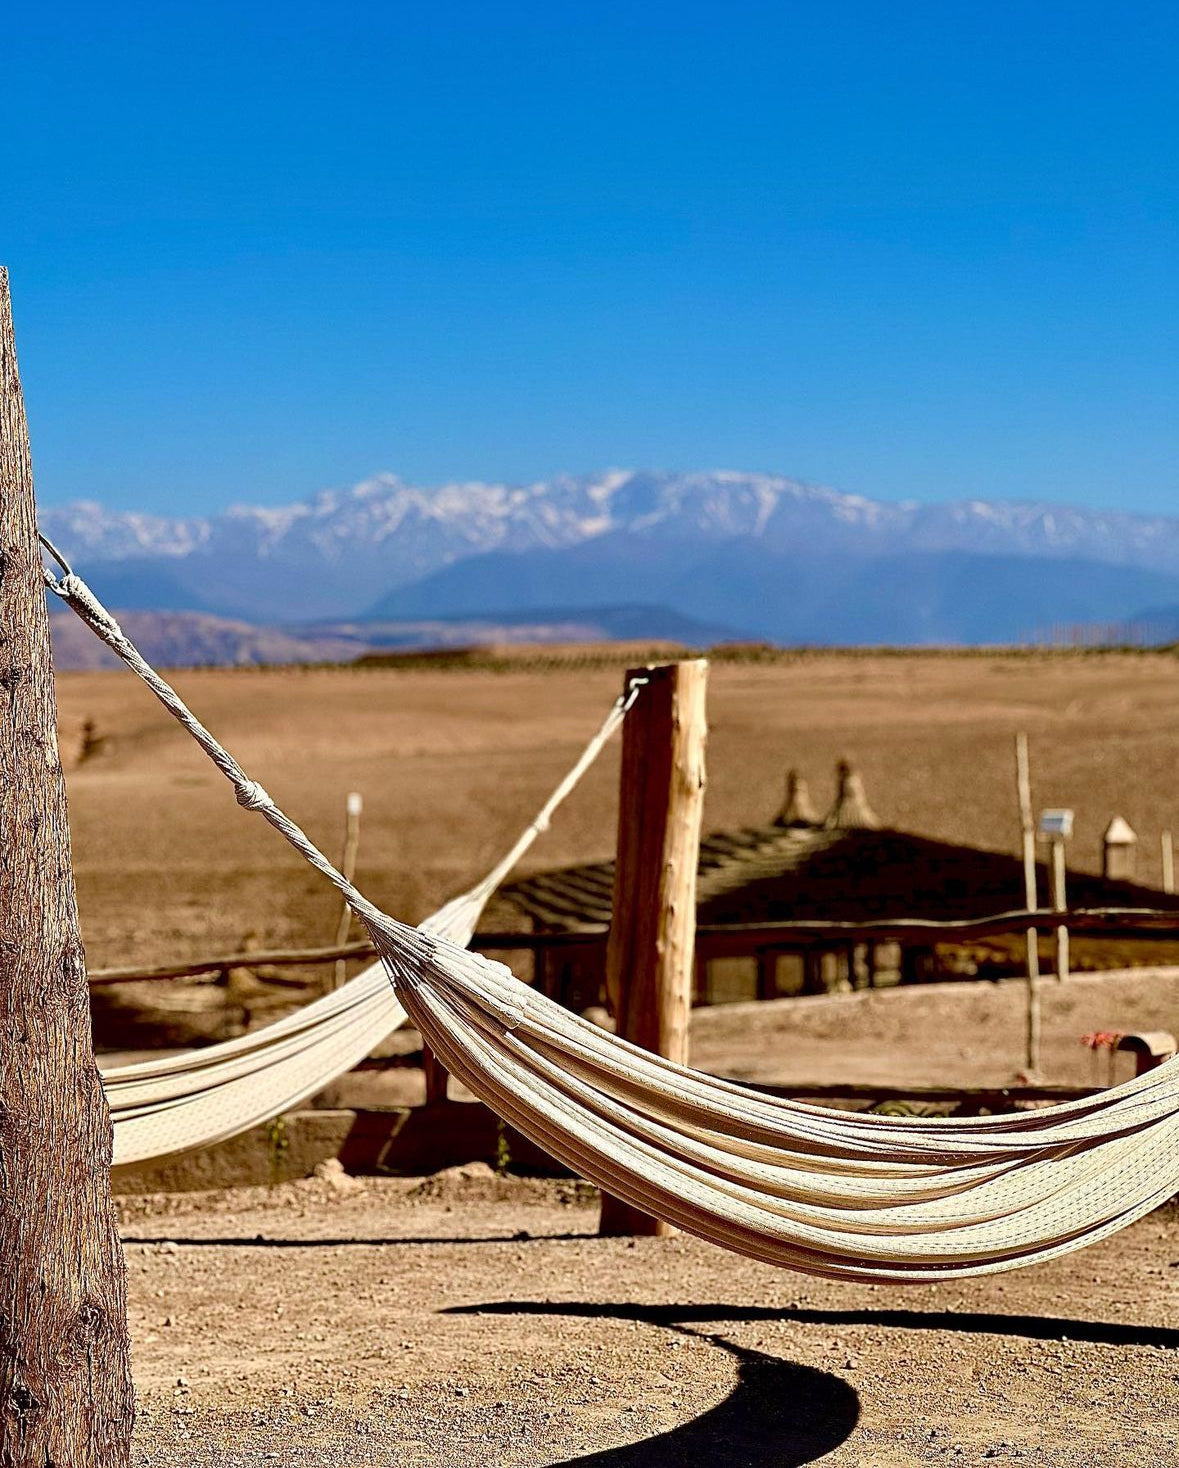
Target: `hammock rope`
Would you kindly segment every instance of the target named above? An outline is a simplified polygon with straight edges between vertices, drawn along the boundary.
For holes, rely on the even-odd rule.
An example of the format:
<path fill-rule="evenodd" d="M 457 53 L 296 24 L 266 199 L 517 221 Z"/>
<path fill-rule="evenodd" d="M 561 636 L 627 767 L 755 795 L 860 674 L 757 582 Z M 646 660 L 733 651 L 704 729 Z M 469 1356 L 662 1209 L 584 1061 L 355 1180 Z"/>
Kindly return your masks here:
<path fill-rule="evenodd" d="M 105 1069 L 103 1079 L 114 1126 L 114 1162 L 119 1165 L 142 1162 L 224 1141 L 290 1110 L 359 1063 L 382 1040 L 406 1022 L 407 1015 L 390 984 L 384 960 L 364 969 L 341 987 L 258 1032 L 180 1055 Z M 553 815 L 617 731 L 646 680 L 636 680 L 627 694 L 619 698 L 576 762 L 505 855 L 478 882 L 423 921 L 421 928 L 466 948 L 490 897 L 549 824 Z"/>
<path fill-rule="evenodd" d="M 830 1277 L 875 1281 L 928 1281 L 994 1272 L 1056 1257 L 1123 1228 L 1179 1191 L 1179 1060 L 1092 1098 L 1013 1116 L 925 1119 L 836 1112 L 755 1092 L 652 1055 L 583 1020 L 522 983 L 503 964 L 466 950 L 445 931 L 412 928 L 384 914 L 357 891 L 202 726 L 167 682 L 151 669 L 84 583 L 57 557 L 65 574 L 60 580 L 46 570 L 47 584 L 136 672 L 231 781 L 242 805 L 259 812 L 339 889 L 371 936 L 405 1012 L 450 1071 L 512 1125 L 578 1172 L 625 1200 L 724 1247 L 772 1263 Z"/>

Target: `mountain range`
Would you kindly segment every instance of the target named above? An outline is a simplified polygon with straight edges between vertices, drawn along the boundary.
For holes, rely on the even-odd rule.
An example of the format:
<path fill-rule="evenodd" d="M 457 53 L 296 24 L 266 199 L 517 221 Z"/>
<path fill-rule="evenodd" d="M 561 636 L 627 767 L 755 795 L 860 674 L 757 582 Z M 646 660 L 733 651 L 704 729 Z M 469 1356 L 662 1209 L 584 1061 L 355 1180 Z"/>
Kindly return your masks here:
<path fill-rule="evenodd" d="M 283 507 L 238 506 L 208 517 L 143 515 L 81 502 L 42 512 L 44 528 L 116 609 L 174 613 L 173 642 L 186 617 L 234 621 L 240 656 L 252 660 L 241 625 L 280 629 L 285 638 L 313 643 L 316 655 L 341 638 L 370 646 L 423 645 L 423 624 L 453 642 L 455 626 L 608 626 L 622 615 L 631 636 L 665 636 L 670 624 L 786 643 L 983 643 L 1035 640 L 1060 624 L 1138 624 L 1146 609 L 1179 605 L 1179 517 L 1072 508 L 1046 502 L 987 500 L 926 504 L 877 501 L 765 473 L 614 471 L 518 486 L 472 480 L 425 489 L 388 474 Z"/>

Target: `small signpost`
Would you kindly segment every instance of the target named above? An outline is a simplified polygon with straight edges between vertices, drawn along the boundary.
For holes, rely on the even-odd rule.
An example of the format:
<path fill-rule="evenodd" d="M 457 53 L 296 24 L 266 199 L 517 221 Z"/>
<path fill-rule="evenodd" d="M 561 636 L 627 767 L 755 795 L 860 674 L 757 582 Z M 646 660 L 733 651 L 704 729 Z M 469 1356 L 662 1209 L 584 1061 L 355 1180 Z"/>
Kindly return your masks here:
<path fill-rule="evenodd" d="M 349 882 L 354 881 L 358 856 L 363 798 L 359 792 L 350 792 L 347 796 L 345 806 L 345 833 L 339 870 Z M 353 913 L 346 901 L 342 907 L 335 937 L 335 946 L 340 947 L 347 943 L 353 925 Z M 335 963 L 330 986 L 334 991 L 345 983 L 347 968 L 346 960 L 340 959 Z"/>

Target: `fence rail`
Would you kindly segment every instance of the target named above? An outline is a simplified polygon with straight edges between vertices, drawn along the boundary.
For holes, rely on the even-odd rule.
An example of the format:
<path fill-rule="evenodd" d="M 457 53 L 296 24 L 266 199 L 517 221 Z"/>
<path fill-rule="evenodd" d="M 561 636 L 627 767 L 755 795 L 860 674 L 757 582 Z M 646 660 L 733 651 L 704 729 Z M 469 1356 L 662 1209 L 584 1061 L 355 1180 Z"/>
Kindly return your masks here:
<path fill-rule="evenodd" d="M 1031 928 L 1050 933 L 1063 923 L 1080 933 L 1134 937 L 1179 936 L 1179 909 L 1137 908 L 1079 908 L 1061 912 L 1050 909 L 1014 909 L 978 918 L 951 921 L 911 918 L 848 922 L 803 919 L 786 923 L 703 925 L 696 930 L 701 949 L 717 957 L 730 945 L 775 947 L 836 941 L 845 943 L 894 940 L 917 936 L 933 942 L 963 941 Z M 92 970 L 88 978 L 93 986 L 216 975 L 234 968 L 272 968 L 314 966 L 344 960 L 372 959 L 377 951 L 371 943 L 362 941 L 316 948 L 243 951 L 158 965 L 111 967 Z M 484 952 L 527 951 L 578 944 L 606 937 L 607 925 L 586 926 L 575 930 L 552 933 L 476 932 L 471 947 Z"/>
<path fill-rule="evenodd" d="M 170 964 L 103 968 L 90 971 L 88 980 L 93 987 L 129 982 L 176 979 L 211 975 L 238 968 L 314 966 L 339 960 L 370 958 L 376 956 L 376 949 L 370 942 L 359 941 L 320 948 L 243 951 L 206 958 L 184 960 Z"/>

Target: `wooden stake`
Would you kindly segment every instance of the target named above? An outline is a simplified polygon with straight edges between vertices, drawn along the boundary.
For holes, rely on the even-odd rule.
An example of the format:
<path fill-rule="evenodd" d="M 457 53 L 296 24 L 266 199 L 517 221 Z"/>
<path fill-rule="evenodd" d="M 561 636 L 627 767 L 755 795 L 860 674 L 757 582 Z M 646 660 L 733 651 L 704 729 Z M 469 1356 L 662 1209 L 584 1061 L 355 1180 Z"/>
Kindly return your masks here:
<path fill-rule="evenodd" d="M 697 874 L 704 785 L 706 662 L 699 660 L 630 671 L 627 686 L 639 678 L 647 680 L 624 725 L 613 912 L 607 951 L 607 986 L 619 1036 L 672 1060 L 687 1063 L 689 1021 L 693 981 Z M 599 1233 L 606 1235 L 671 1235 L 675 1228 L 619 1200 L 603 1194 Z"/>
<path fill-rule="evenodd" d="M 1037 872 L 1028 744 L 1026 732 L 1016 734 L 1016 760 L 1017 792 L 1019 805 L 1026 908 L 1033 911 L 1037 905 Z M 1028 927 L 1025 937 L 1027 980 L 1025 1063 L 1030 1077 L 1038 1074 L 1040 1065 L 1041 1024 L 1040 973 L 1037 929 Z"/>
<path fill-rule="evenodd" d="M 360 824 L 363 807 L 362 794 L 352 791 L 346 798 L 345 823 L 345 834 L 340 865 L 340 871 L 350 883 L 354 880 L 357 862 L 360 837 Z M 345 901 L 342 908 L 335 939 L 335 946 L 340 947 L 347 943 L 352 926 L 353 912 Z M 346 960 L 340 959 L 335 963 L 330 987 L 334 990 L 342 986 L 346 978 Z"/>
<path fill-rule="evenodd" d="M 26 421 L 17 367 L 7 273 L 0 268 L 0 935 L 0 1180 L 0 1279 L 0 1464 L 7 1468 L 57 1464 L 74 1468 L 121 1468 L 128 1463 L 134 1413 L 125 1294 L 125 1269 L 110 1192 L 111 1122 L 94 1061 L 86 977 L 72 873 L 65 789 L 57 745 L 55 696 Z"/>
<path fill-rule="evenodd" d="M 422 1063 L 425 1082 L 426 1104 L 431 1105 L 448 1100 L 448 1084 L 449 1074 L 445 1067 L 430 1047 L 423 1041 L 422 1052 Z"/>
<path fill-rule="evenodd" d="M 1164 829 L 1161 834 L 1162 876 L 1162 890 L 1168 894 L 1173 894 L 1175 890 L 1175 874 L 1173 836 L 1170 829 Z"/>
<path fill-rule="evenodd" d="M 1067 912 L 1065 841 L 1060 837 L 1054 837 L 1051 844 L 1051 899 L 1053 910 L 1059 912 Z M 1070 961 L 1068 925 L 1061 923 L 1055 930 L 1055 964 L 1057 980 L 1062 982 L 1068 977 Z"/>

